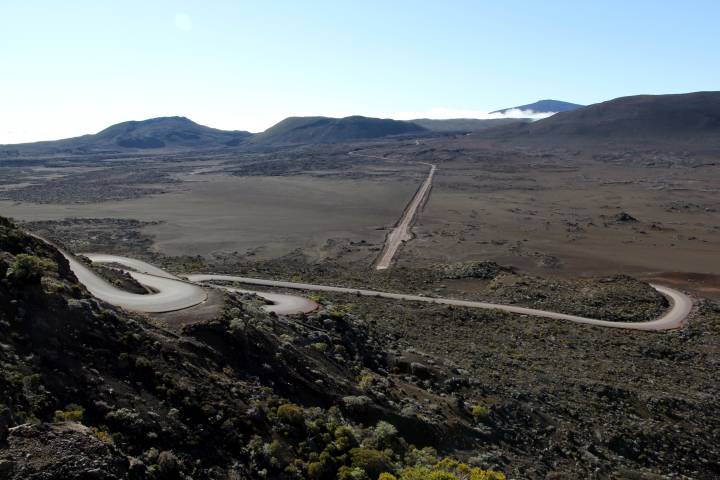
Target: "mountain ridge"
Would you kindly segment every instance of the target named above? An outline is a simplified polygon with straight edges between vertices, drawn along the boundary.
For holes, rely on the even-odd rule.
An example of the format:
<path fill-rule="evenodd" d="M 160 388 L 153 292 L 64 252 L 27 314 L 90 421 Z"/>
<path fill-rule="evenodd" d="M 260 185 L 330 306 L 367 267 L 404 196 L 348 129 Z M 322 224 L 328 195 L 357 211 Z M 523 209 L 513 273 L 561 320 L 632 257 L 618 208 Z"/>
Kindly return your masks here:
<path fill-rule="evenodd" d="M 121 122 L 110 126 L 97 133 L 56 140 L 25 143 L 0 145 L 2 149 L 10 149 L 30 153 L 87 153 L 100 150 L 148 150 L 202 148 L 237 146 L 253 134 L 243 131 L 227 131 L 204 126 L 182 116 L 171 116 Z"/>
<path fill-rule="evenodd" d="M 338 143 L 346 141 L 364 140 L 391 136 L 396 135 L 426 133 L 426 129 L 414 123 L 398 120 L 367 117 L 355 115 L 341 118 L 319 116 L 301 117 L 289 117 L 281 121 L 264 131 L 255 135 L 251 140 L 252 144 L 271 146 L 295 145 L 311 143 Z"/>
<path fill-rule="evenodd" d="M 481 133 L 487 137 L 515 141 L 541 142 L 557 144 L 568 140 L 594 142 L 615 139 L 628 141 L 666 143 L 672 141 L 690 142 L 694 140 L 720 144 L 720 91 L 705 91 L 680 94 L 650 95 L 640 95 L 621 97 L 574 110 L 558 113 L 548 118 L 527 124 L 498 127 Z"/>
<path fill-rule="evenodd" d="M 583 107 L 583 105 L 562 101 L 550 99 L 544 99 L 533 103 L 507 108 L 490 112 L 492 114 L 503 114 L 512 110 L 531 111 L 535 113 L 555 113 L 574 110 Z"/>
<path fill-rule="evenodd" d="M 17 144 L 0 145 L 0 156 L 64 153 L 77 154 L 125 151 L 148 151 L 152 152 L 235 147 L 247 145 L 257 147 L 269 147 L 323 143 L 334 143 L 381 138 L 396 135 L 425 133 L 429 130 L 410 122 L 359 116 L 351 116 L 342 118 L 324 117 L 288 117 L 262 132 L 254 134 L 244 131 L 227 131 L 201 125 L 183 116 L 173 116 L 127 121 L 112 125 L 97 133 L 64 139 Z"/>

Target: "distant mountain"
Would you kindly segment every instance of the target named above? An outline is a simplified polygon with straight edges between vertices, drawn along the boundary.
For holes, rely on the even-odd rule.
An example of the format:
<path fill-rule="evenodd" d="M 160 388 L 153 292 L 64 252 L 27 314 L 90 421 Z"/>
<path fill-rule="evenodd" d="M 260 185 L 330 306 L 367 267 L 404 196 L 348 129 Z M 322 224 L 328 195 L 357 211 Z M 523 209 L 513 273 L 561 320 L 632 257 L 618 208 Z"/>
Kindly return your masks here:
<path fill-rule="evenodd" d="M 624 97 L 557 114 L 545 119 L 522 125 L 511 125 L 486 131 L 482 135 L 516 141 L 526 141 L 550 143 L 558 143 L 571 140 L 588 142 L 594 140 L 598 141 L 649 142 L 660 143 L 679 142 L 720 145 L 720 92 L 696 92 L 685 94 L 655 95 L 643 95 Z"/>
<path fill-rule="evenodd" d="M 253 136 L 249 132 L 220 130 L 200 125 L 184 117 L 160 117 L 139 121 L 128 121 L 111 126 L 96 134 L 87 135 L 61 140 L 9 145 L 0 145 L 0 151 L 14 150 L 23 153 L 80 153 L 104 151 L 147 150 L 173 150 L 236 146 Z"/>
<path fill-rule="evenodd" d="M 317 117 L 290 117 L 282 121 L 263 132 L 255 135 L 249 143 L 266 146 L 278 146 L 307 144 L 336 143 L 385 137 L 394 135 L 413 134 L 422 134 L 428 130 L 412 122 L 356 116 L 341 118 Z"/>
<path fill-rule="evenodd" d="M 524 123 L 529 121 L 529 119 L 517 118 L 483 119 L 462 118 L 460 119 L 419 119 L 411 120 L 411 122 L 432 131 L 439 132 L 472 132 L 484 130 L 493 127 L 517 123 Z"/>
<path fill-rule="evenodd" d="M 515 110 L 532 111 L 536 113 L 553 113 L 571 111 L 583 107 L 582 105 L 561 101 L 549 99 L 541 100 L 534 103 L 498 110 L 489 113 L 506 113 L 511 110 Z"/>

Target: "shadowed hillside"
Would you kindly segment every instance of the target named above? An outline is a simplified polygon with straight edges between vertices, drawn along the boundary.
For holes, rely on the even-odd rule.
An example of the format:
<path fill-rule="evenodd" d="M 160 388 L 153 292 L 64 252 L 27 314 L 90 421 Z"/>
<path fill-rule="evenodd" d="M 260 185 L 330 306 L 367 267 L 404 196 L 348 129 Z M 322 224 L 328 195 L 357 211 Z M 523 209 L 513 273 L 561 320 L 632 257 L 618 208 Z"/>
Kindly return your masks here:
<path fill-rule="evenodd" d="M 720 146 L 720 92 L 697 92 L 685 94 L 663 95 L 643 95 L 618 98 L 572 111 L 562 112 L 548 118 L 529 124 L 500 127 L 480 134 L 486 137 L 521 143 L 526 142 L 548 145 L 560 145 L 571 141 L 575 145 L 595 145 L 599 143 L 618 142 L 629 145 L 666 145 L 671 144 L 701 146 Z"/>
<path fill-rule="evenodd" d="M 336 143 L 359 140 L 379 138 L 395 135 L 412 134 L 423 134 L 426 129 L 411 122 L 355 116 L 341 118 L 317 117 L 290 117 L 280 122 L 262 133 L 255 135 L 252 139 L 253 144 L 268 146 L 294 145 L 303 144 Z"/>
<path fill-rule="evenodd" d="M 0 150 L 10 157 L 12 152 L 19 154 L 67 153 L 84 153 L 96 151 L 155 150 L 179 150 L 236 146 L 252 135 L 248 132 L 240 131 L 226 131 L 203 126 L 183 117 L 160 117 L 139 121 L 123 122 L 109 127 L 96 134 L 87 135 L 62 140 L 0 146 Z"/>
<path fill-rule="evenodd" d="M 470 132 L 483 130 L 494 127 L 517 123 L 524 123 L 529 121 L 528 119 L 518 118 L 479 119 L 469 118 L 463 118 L 459 119 L 416 119 L 411 121 L 422 127 L 432 131 L 441 132 Z"/>

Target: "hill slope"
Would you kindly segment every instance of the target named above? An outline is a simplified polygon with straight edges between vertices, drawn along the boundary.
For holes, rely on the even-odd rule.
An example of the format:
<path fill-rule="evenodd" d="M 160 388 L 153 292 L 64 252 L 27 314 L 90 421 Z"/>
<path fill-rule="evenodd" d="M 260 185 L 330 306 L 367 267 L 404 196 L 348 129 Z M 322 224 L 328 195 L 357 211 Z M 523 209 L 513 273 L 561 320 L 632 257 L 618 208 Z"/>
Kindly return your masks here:
<path fill-rule="evenodd" d="M 0 478 L 15 480 L 38 479 L 133 479 L 148 480 L 209 478 L 357 478 L 342 473 L 357 468 L 364 478 L 377 478 L 382 471 L 394 472 L 416 463 L 412 448 L 399 434 L 408 434 L 408 440 L 442 447 L 453 442 L 479 449 L 480 445 L 464 408 L 428 390 L 421 391 L 436 404 L 458 412 L 453 423 L 418 404 L 418 414 L 407 415 L 393 399 L 404 398 L 419 388 L 399 379 L 384 383 L 382 398 L 371 393 L 371 381 L 389 375 L 388 355 L 372 337 L 367 328 L 342 315 L 321 311 L 296 323 L 291 317 L 282 321 L 257 309 L 252 298 L 229 294 L 218 317 L 170 329 L 95 300 L 78 282 L 64 257 L 54 247 L 17 229 L 11 222 L 0 216 L 0 392 Z M 365 391 L 356 385 L 359 374 L 367 375 Z M 483 477 L 492 480 L 504 478 L 496 475 Z M 335 348 L 326 354 L 321 346 Z"/>
<path fill-rule="evenodd" d="M 554 113 L 574 110 L 583 107 L 582 105 L 561 101 L 549 99 L 542 100 L 529 104 L 497 110 L 489 113 L 506 113 L 511 110 L 515 110 L 532 111 L 536 113 Z"/>
<path fill-rule="evenodd" d="M 479 131 L 494 127 L 516 123 L 524 123 L 530 120 L 519 118 L 479 119 L 470 118 L 448 119 L 428 119 L 415 119 L 410 122 L 432 131 L 439 132 L 468 132 Z"/>
<path fill-rule="evenodd" d="M 338 143 L 350 141 L 380 138 L 393 135 L 412 134 L 422 134 L 426 129 L 411 122 L 355 116 L 342 118 L 318 117 L 290 117 L 282 121 L 265 131 L 252 137 L 251 143 L 260 145 L 271 146 L 293 145 L 317 143 Z"/>
<path fill-rule="evenodd" d="M 226 131 L 203 126 L 183 117 L 160 117 L 139 121 L 129 121 L 113 125 L 96 134 L 87 135 L 62 140 L 0 146 L 0 150 L 13 150 L 23 153 L 41 153 L 50 152 L 76 153 L 110 150 L 135 150 L 186 149 L 237 146 L 251 136 L 250 132 L 238 131 Z"/>
<path fill-rule="evenodd" d="M 720 144 L 720 92 L 696 92 L 685 94 L 657 95 L 642 95 L 618 98 L 572 111 L 562 112 L 534 123 L 497 128 L 487 132 L 488 136 L 522 141 L 531 139 L 535 142 L 555 142 L 572 140 L 583 141 L 607 140 L 612 139 L 628 142 L 655 142 L 659 143 L 676 142 L 696 142 Z"/>

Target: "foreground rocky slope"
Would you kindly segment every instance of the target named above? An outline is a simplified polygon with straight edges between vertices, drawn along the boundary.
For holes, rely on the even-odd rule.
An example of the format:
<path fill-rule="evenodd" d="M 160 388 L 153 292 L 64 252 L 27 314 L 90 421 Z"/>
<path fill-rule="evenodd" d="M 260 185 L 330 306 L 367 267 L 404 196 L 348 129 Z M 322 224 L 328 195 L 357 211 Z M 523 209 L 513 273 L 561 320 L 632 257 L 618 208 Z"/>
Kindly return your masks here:
<path fill-rule="evenodd" d="M 78 283 L 55 248 L 24 234 L 3 218 L 0 224 L 0 386 L 0 477 L 5 478 L 320 478 L 392 478 L 423 478 L 433 471 L 473 473 L 473 478 L 502 478 L 501 474 L 449 460 L 440 463 L 434 449 L 419 450 L 407 442 L 449 450 L 478 444 L 478 433 L 470 406 L 452 402 L 389 373 L 392 363 L 367 328 L 333 308 L 301 320 L 282 320 L 261 312 L 257 298 L 227 297 L 223 313 L 209 322 L 192 323 L 171 331 L 97 302 Z M 406 398 L 409 389 L 445 406 L 446 415 Z"/>

